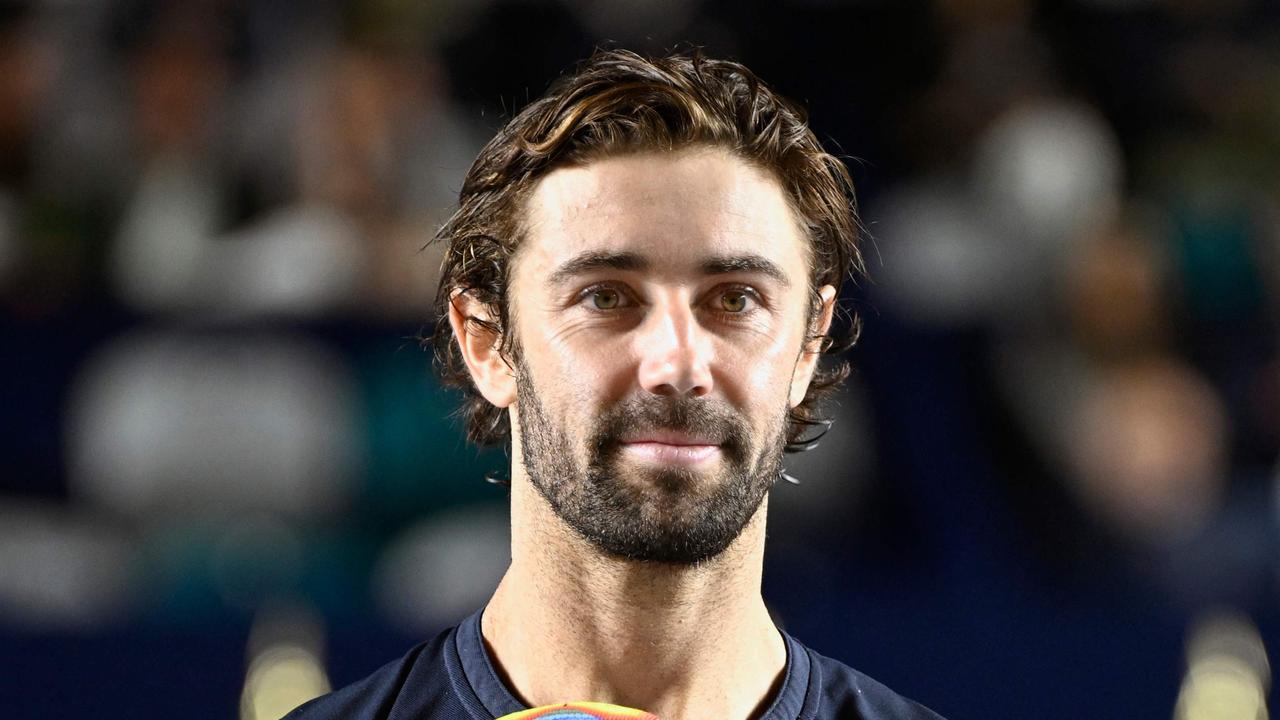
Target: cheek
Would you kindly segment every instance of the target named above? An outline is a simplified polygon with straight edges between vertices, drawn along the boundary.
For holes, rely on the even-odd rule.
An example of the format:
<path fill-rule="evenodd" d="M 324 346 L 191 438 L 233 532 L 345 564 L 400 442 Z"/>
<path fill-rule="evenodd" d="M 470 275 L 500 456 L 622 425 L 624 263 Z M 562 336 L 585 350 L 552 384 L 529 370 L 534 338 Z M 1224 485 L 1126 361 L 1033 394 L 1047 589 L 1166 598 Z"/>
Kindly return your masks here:
<path fill-rule="evenodd" d="M 625 347 L 618 343 L 601 343 L 598 338 L 593 341 L 588 333 L 569 332 L 545 324 L 521 335 L 530 340 L 524 346 L 526 364 L 545 403 L 567 418 L 577 418 L 595 411 L 625 393 L 630 386 L 631 377 Z"/>
<path fill-rule="evenodd" d="M 726 354 L 721 356 L 721 366 L 725 375 L 725 386 L 732 402 L 742 407 L 753 407 L 771 417 L 776 413 L 776 408 L 786 403 L 790 388 L 790 382 L 797 351 L 791 338 L 785 337 L 775 337 L 754 344 L 749 348 L 736 347 L 725 348 Z"/>

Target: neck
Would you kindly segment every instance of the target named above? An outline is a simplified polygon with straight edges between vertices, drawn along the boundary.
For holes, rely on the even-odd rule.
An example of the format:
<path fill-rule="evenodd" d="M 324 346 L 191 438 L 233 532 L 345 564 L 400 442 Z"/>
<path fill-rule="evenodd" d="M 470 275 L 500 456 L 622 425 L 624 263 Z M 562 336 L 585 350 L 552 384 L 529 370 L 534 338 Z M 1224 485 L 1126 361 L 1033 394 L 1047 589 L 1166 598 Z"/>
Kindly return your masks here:
<path fill-rule="evenodd" d="M 510 687 L 530 706 L 585 700 L 607 702 L 645 710 L 665 720 L 699 717 L 748 719 L 760 715 L 780 684 L 786 656 L 785 646 L 760 596 L 766 508 L 764 503 L 736 541 L 720 556 L 699 565 L 683 566 L 625 561 L 606 557 L 563 524 L 526 477 L 512 473 L 512 564 L 483 615 L 481 631 Z"/>

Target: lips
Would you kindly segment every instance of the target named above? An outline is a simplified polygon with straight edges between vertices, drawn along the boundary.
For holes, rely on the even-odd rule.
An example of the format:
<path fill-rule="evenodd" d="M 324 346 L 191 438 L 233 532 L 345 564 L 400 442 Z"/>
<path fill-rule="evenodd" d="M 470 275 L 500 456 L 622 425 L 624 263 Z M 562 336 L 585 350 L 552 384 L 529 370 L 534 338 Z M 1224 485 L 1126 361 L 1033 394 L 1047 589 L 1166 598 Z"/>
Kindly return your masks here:
<path fill-rule="evenodd" d="M 707 438 L 672 432 L 648 432 L 624 439 L 622 446 L 626 453 L 639 459 L 658 464 L 692 466 L 711 460 L 720 454 L 721 449 L 718 443 Z"/>

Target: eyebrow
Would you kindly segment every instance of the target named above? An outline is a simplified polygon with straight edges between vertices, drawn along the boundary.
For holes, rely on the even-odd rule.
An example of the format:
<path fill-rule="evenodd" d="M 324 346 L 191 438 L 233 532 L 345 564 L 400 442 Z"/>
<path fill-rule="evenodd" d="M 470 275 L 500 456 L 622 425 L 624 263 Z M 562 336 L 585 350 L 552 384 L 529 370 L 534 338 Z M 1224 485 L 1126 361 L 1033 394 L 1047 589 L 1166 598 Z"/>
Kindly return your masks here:
<path fill-rule="evenodd" d="M 636 271 L 647 269 L 649 265 L 648 261 L 638 254 L 627 252 L 597 252 L 589 251 L 580 254 L 560 265 L 549 277 L 549 284 L 561 285 L 575 276 L 598 270 L 606 269 Z"/>
<path fill-rule="evenodd" d="M 757 254 L 743 254 L 739 255 L 716 257 L 709 259 L 702 264 L 701 269 L 704 274 L 713 275 L 736 273 L 751 273 L 763 275 L 773 280 L 783 287 L 790 287 L 790 279 L 780 266 L 764 257 Z"/>
<path fill-rule="evenodd" d="M 579 275 L 604 269 L 631 271 L 643 271 L 650 267 L 649 261 L 639 254 L 630 252 L 605 252 L 589 251 L 580 254 L 563 263 L 550 274 L 548 282 L 552 285 L 560 285 Z M 712 257 L 702 262 L 699 269 L 705 275 L 719 275 L 735 273 L 752 273 L 766 276 L 784 287 L 790 287 L 790 279 L 778 264 L 758 254 L 749 253 L 736 255 Z"/>

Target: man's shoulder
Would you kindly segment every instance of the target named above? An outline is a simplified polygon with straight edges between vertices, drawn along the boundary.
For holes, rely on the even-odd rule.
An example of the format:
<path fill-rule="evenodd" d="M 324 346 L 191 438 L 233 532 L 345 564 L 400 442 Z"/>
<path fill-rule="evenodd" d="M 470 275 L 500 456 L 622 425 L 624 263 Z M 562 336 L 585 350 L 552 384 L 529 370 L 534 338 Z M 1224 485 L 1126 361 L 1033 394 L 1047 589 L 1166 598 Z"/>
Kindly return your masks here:
<path fill-rule="evenodd" d="M 446 650 L 454 635 L 452 628 L 413 648 L 402 657 L 383 666 L 364 678 L 306 703 L 286 715 L 282 720 L 388 720 L 399 716 L 396 710 L 410 702 L 417 708 L 434 708 L 440 711 L 429 717 L 451 718 L 467 716 L 452 688 L 445 658 Z"/>
<path fill-rule="evenodd" d="M 814 716 L 814 720 L 838 719 L 877 720 L 944 720 L 938 714 L 920 704 L 905 697 L 865 674 L 837 660 L 825 656 L 806 647 L 811 660 L 815 684 L 821 694 L 820 711 Z"/>

